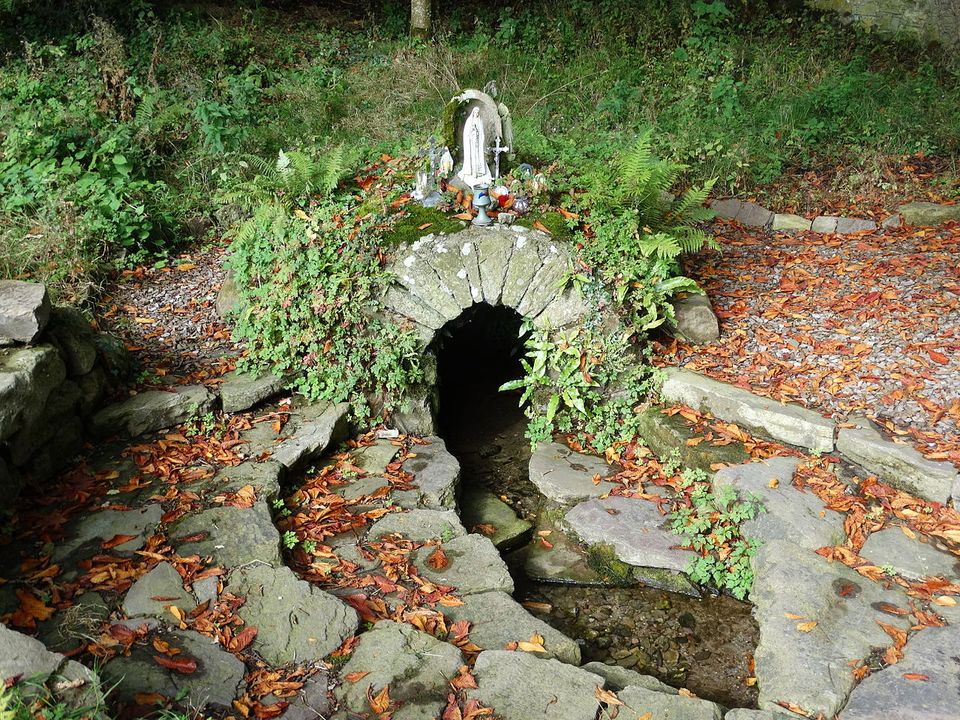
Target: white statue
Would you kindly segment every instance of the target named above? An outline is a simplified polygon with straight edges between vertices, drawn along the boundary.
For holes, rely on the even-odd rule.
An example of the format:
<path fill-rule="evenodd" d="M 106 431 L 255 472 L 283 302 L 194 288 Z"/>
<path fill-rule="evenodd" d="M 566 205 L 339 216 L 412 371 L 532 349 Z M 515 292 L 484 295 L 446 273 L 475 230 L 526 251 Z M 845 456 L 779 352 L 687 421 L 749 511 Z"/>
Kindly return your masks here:
<path fill-rule="evenodd" d="M 464 124 L 462 140 L 463 154 L 463 164 L 458 176 L 468 185 L 472 187 L 488 184 L 493 180 L 485 159 L 485 133 L 479 107 L 474 107 Z"/>

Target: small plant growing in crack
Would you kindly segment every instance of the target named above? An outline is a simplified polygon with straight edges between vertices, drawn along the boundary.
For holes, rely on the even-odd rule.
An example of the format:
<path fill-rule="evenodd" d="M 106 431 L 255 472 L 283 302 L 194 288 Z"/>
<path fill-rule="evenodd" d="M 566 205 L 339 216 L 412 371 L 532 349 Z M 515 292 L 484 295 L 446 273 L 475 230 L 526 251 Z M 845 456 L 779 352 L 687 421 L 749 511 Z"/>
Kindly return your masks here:
<path fill-rule="evenodd" d="M 714 492 L 705 471 L 688 469 L 681 474 L 681 494 L 670 516 L 671 530 L 676 534 L 684 536 L 689 544 L 698 554 L 691 562 L 687 571 L 693 581 L 727 591 L 738 599 L 744 600 L 751 590 L 754 580 L 750 562 L 760 545 L 760 540 L 742 534 L 742 523 L 758 516 L 764 509 L 760 498 L 751 493 L 741 500 L 731 486 L 725 486 Z"/>

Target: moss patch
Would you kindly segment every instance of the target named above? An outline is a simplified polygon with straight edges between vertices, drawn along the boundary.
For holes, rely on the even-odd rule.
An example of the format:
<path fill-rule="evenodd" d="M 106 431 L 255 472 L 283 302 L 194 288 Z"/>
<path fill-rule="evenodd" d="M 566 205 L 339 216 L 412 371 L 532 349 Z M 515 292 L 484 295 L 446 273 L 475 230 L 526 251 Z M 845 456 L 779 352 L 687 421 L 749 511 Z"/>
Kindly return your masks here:
<path fill-rule="evenodd" d="M 587 556 L 588 565 L 610 582 L 619 585 L 629 585 L 634 583 L 633 568 L 617 558 L 613 546 L 603 543 L 599 543 L 588 547 Z"/>
<path fill-rule="evenodd" d="M 533 229 L 536 222 L 538 221 L 545 227 L 546 227 L 554 239 L 563 242 L 569 242 L 573 240 L 573 232 L 566 223 L 566 221 L 560 213 L 555 211 L 550 211 L 541 214 L 533 213 L 517 219 L 516 224 Z"/>
<path fill-rule="evenodd" d="M 405 208 L 404 216 L 398 217 L 389 231 L 384 234 L 383 240 L 385 245 L 392 246 L 411 243 L 426 235 L 443 233 L 450 234 L 461 230 L 466 226 L 463 221 L 450 218 L 443 212 L 435 208 L 427 208 L 411 201 Z"/>

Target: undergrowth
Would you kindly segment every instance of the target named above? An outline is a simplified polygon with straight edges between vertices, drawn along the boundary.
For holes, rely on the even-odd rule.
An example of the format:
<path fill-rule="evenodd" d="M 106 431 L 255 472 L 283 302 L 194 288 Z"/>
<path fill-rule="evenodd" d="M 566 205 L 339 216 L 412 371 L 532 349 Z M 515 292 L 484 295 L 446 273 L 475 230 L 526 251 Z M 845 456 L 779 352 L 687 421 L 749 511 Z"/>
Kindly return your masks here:
<path fill-rule="evenodd" d="M 390 3 L 352 17 L 345 8 L 192 5 L 186 8 L 134 2 L 60 3 L 7 0 L 0 11 L 0 275 L 43 278 L 65 299 L 83 299 L 108 268 L 169 251 L 187 237 L 197 218 L 227 226 L 211 198 L 228 189 L 238 156 L 275 157 L 282 148 L 342 145 L 359 155 L 400 154 L 435 128 L 447 101 L 463 87 L 481 87 L 494 78 L 513 115 L 519 159 L 576 169 L 613 157 L 645 128 L 655 126 L 654 148 L 664 159 L 686 164 L 682 181 L 697 186 L 716 176 L 718 191 L 739 193 L 788 171 L 838 163 L 878 178 L 886 156 L 913 153 L 955 155 L 960 147 L 960 70 L 949 53 L 865 35 L 810 12 L 780 9 L 780 3 L 651 2 L 638 14 L 634 4 L 617 0 L 497 4 L 480 14 L 468 3 L 449 3 L 435 42 L 410 41 L 402 4 Z"/>

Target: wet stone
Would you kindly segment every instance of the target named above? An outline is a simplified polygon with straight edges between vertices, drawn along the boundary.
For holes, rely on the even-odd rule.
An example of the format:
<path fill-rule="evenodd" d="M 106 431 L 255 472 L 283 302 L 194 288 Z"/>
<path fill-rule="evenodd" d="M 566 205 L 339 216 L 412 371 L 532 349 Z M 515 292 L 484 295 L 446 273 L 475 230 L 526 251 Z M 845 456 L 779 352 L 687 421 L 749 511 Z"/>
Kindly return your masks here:
<path fill-rule="evenodd" d="M 812 551 L 782 539 L 764 543 L 753 560 L 755 578 L 751 596 L 761 637 L 755 653 L 760 709 L 779 710 L 778 701 L 792 702 L 810 713 L 831 717 L 839 712 L 856 682 L 853 675 L 854 665 L 870 656 L 874 648 L 890 646 L 890 638 L 877 621 L 905 630 L 911 626 L 910 617 L 883 611 L 884 603 L 903 609 L 909 608 L 908 597 L 897 588 L 886 589 L 837 562 L 831 563 Z M 807 632 L 797 630 L 798 624 L 815 621 L 817 625 Z"/>
<path fill-rule="evenodd" d="M 588 545 L 603 543 L 611 545 L 618 559 L 633 566 L 661 568 L 682 573 L 695 555 L 692 551 L 676 548 L 681 540 L 666 528 L 667 520 L 660 512 L 656 503 L 638 499 L 614 496 L 605 499 L 591 500 L 577 505 L 566 514 L 564 522 Z"/>
<path fill-rule="evenodd" d="M 174 618 L 169 609 L 170 606 L 175 606 L 185 613 L 192 611 L 197 604 L 193 596 L 183 588 L 183 580 L 171 563 L 161 562 L 149 572 L 137 580 L 128 591 L 122 603 L 123 612 L 130 616 L 154 616 L 172 622 Z"/>
<path fill-rule="evenodd" d="M 461 654 L 456 648 L 408 625 L 387 621 L 380 621 L 369 631 L 361 635 L 358 645 L 341 671 L 341 678 L 356 673 L 366 673 L 356 682 L 344 681 L 334 692 L 342 707 L 351 712 L 365 714 L 369 711 L 368 692 L 374 694 L 389 686 L 390 697 L 395 702 L 423 706 L 436 716 L 441 713 L 445 704 L 449 681 L 455 676 L 463 661 Z"/>
<path fill-rule="evenodd" d="M 678 451 L 680 464 L 686 468 L 699 469 L 709 473 L 713 464 L 720 463 L 739 464 L 749 460 L 749 455 L 741 443 L 732 443 L 724 445 L 714 445 L 708 442 L 701 442 L 695 445 L 690 445 L 686 442 L 696 435 L 679 415 L 667 415 L 658 407 L 650 407 L 637 415 L 638 432 L 644 443 L 648 447 L 660 458 L 666 458 Z"/>
<path fill-rule="evenodd" d="M 524 537 L 532 530 L 532 524 L 518 517 L 511 507 L 498 498 L 493 492 L 480 488 L 465 489 L 460 500 L 460 516 L 467 529 L 472 532 L 480 532 L 476 528 L 480 525 L 493 528 L 493 535 L 487 535 L 498 549 L 509 549 L 523 542 Z"/>
<path fill-rule="evenodd" d="M 436 561 L 431 564 L 431 558 L 437 551 L 437 546 L 424 546 L 413 553 L 412 559 L 421 576 L 435 584 L 455 586 L 459 595 L 468 595 L 492 591 L 513 592 L 514 584 L 507 567 L 494 545 L 488 538 L 475 534 L 468 534 L 443 543 L 439 546 L 445 555 L 446 566 L 439 569 L 435 567 Z"/>
<path fill-rule="evenodd" d="M 531 579 L 538 582 L 552 582 L 570 584 L 597 585 L 607 584 L 607 580 L 597 570 L 590 566 L 586 554 L 577 542 L 562 532 L 552 532 L 548 538 L 551 548 L 544 545 L 538 537 L 525 549 L 524 572 Z"/>
<path fill-rule="evenodd" d="M 263 500 L 257 500 L 251 508 L 219 507 L 210 509 L 196 515 L 188 516 L 176 524 L 169 534 L 180 556 L 198 555 L 202 558 L 211 556 L 214 564 L 228 569 L 258 560 L 273 565 L 281 565 L 279 533 L 272 521 L 269 508 Z M 177 545 L 180 538 L 191 537 L 199 534 L 202 538 Z"/>
<path fill-rule="evenodd" d="M 792 485 L 792 478 L 801 461 L 797 458 L 784 457 L 732 466 L 719 470 L 713 478 L 715 492 L 727 487 L 733 487 L 742 500 L 752 494 L 760 499 L 764 508 L 754 519 L 744 521 L 741 526 L 747 536 L 766 541 L 787 538 L 794 543 L 811 550 L 840 543 L 844 540 L 843 515 L 825 508 L 822 501 L 811 491 L 801 491 Z"/>
<path fill-rule="evenodd" d="M 464 606 L 444 608 L 444 615 L 452 621 L 466 620 L 471 623 L 469 639 L 484 650 L 499 650 L 514 642 L 527 641 L 535 634 L 540 634 L 544 639 L 545 653 L 538 653 L 538 657 L 554 657 L 563 662 L 578 665 L 580 661 L 580 650 L 576 642 L 551 627 L 528 612 L 508 594 L 501 592 L 488 592 L 464 597 Z"/>
<path fill-rule="evenodd" d="M 951 580 L 960 577 L 960 558 L 930 545 L 908 537 L 898 528 L 894 527 L 875 532 L 868 537 L 859 554 L 876 565 L 883 566 L 889 565 L 906 578 L 915 581 L 926 577 L 941 576 Z"/>
<path fill-rule="evenodd" d="M 510 652 L 489 650 L 478 655 L 474 670 L 478 688 L 468 690 L 467 695 L 494 709 L 495 715 L 506 720 L 595 720 L 599 707 L 596 697 L 596 689 L 603 686 L 603 678 L 584 670 L 549 659 L 542 659 L 525 652 Z"/>
<path fill-rule="evenodd" d="M 577 453 L 565 446 L 557 443 L 541 443 L 533 453 L 530 460 L 529 469 L 530 479 L 542 494 L 552 501 L 565 505 L 572 505 L 591 498 L 598 498 L 614 489 L 617 485 L 602 480 L 596 485 L 593 480 L 598 475 L 602 478 L 612 475 L 615 470 L 599 457 Z"/>
<path fill-rule="evenodd" d="M 235 571 L 231 574 L 227 590 L 233 594 L 246 596 L 246 603 L 236 611 L 247 625 L 259 628 L 252 647 L 266 660 L 273 665 L 319 661 L 341 645 L 344 640 L 356 631 L 358 623 L 356 612 L 340 600 L 300 579 L 287 567 L 274 568 L 261 564 L 255 564 Z"/>
<path fill-rule="evenodd" d="M 841 715 L 844 720 L 951 720 L 957 718 L 960 699 L 957 692 L 960 687 L 960 627 L 925 628 L 911 638 L 904 649 L 904 656 L 898 663 L 873 674 L 864 679 L 853 692 Z"/>
<path fill-rule="evenodd" d="M 177 657 L 197 661 L 197 671 L 189 674 L 166 669 L 154 661 L 155 652 L 152 647 L 134 646 L 130 657 L 119 656 L 104 665 L 101 672 L 107 686 L 114 687 L 113 696 L 121 701 L 131 701 L 137 693 L 159 693 L 170 699 L 176 699 L 189 707 L 202 708 L 210 705 L 229 709 L 237 694 L 245 673 L 244 664 L 209 638 L 190 631 L 172 631 L 158 636 L 182 652 Z"/>
<path fill-rule="evenodd" d="M 457 514 L 450 510 L 413 510 L 405 512 L 391 513 L 376 521 L 370 528 L 368 536 L 372 541 L 388 535 L 397 534 L 407 539 L 418 541 L 424 541 L 436 539 L 447 540 L 466 534 Z"/>

